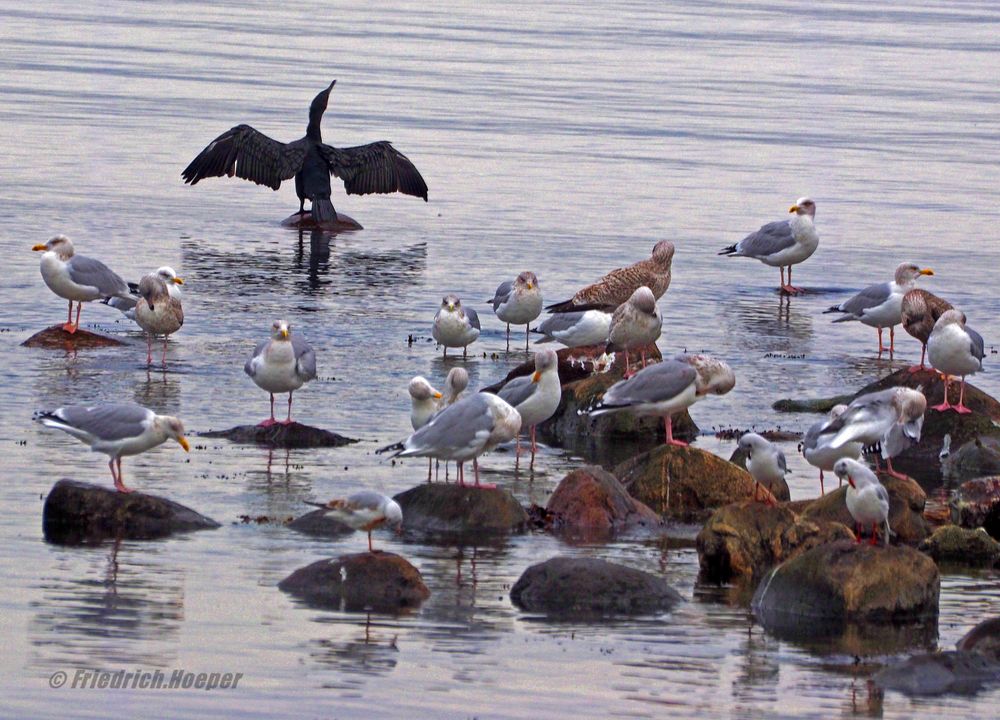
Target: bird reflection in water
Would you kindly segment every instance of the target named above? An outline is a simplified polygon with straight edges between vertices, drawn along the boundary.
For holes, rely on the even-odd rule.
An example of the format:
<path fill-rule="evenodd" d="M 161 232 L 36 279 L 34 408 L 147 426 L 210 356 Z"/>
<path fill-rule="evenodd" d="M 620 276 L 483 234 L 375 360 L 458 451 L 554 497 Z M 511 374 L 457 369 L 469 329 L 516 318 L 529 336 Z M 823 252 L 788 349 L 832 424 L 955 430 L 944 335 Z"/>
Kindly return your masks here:
<path fill-rule="evenodd" d="M 320 279 L 329 274 L 330 243 L 335 234 L 314 227 L 309 233 L 309 253 L 306 259 L 304 241 L 306 233 L 306 228 L 298 227 L 298 242 L 294 262 L 297 269 L 306 271 L 309 289 L 314 292 L 321 290 L 323 285 L 329 283 Z"/>
<path fill-rule="evenodd" d="M 859 680 L 855 679 L 851 684 L 851 693 L 849 715 L 854 716 L 865 715 L 869 717 L 878 718 L 883 717 L 884 691 L 877 686 L 870 676 L 864 680 L 864 697 L 863 702 L 859 702 Z M 867 667 L 865 673 L 871 671 Z"/>
<path fill-rule="evenodd" d="M 478 547 L 472 546 L 469 558 L 470 571 L 469 573 L 470 587 L 474 592 L 478 584 L 477 569 L 476 565 L 478 556 Z M 465 555 L 465 547 L 459 546 L 456 557 L 456 587 L 462 588 L 464 581 L 462 571 L 462 566 Z M 474 605 L 475 596 L 473 592 L 473 603 Z"/>
<path fill-rule="evenodd" d="M 274 448 L 268 448 L 267 460 L 265 473 L 266 480 L 269 486 L 272 482 L 273 476 Z M 287 485 L 290 479 L 290 448 L 284 448 L 284 470 L 283 468 L 284 481 Z"/>
<path fill-rule="evenodd" d="M 314 660 L 323 665 L 335 668 L 339 671 L 336 682 L 324 684 L 328 687 L 338 687 L 358 685 L 376 675 L 386 675 L 394 669 L 398 661 L 397 635 L 388 636 L 373 632 L 371 613 L 366 613 L 363 631 L 361 638 L 340 642 L 324 638 L 314 641 L 317 649 L 311 653 Z M 342 623 L 337 622 L 337 626 L 355 628 L 353 624 Z M 355 676 L 355 681 L 345 680 L 344 676 Z"/>

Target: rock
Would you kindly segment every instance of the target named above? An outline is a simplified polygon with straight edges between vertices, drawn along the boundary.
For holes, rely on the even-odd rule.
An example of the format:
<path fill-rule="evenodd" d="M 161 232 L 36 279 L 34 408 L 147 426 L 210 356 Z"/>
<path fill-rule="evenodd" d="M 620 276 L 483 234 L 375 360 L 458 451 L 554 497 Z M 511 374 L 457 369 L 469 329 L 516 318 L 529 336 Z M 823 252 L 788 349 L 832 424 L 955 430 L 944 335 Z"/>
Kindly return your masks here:
<path fill-rule="evenodd" d="M 1000 675 L 1000 663 L 974 652 L 946 651 L 942 652 L 917 655 L 888 666 L 874 675 L 873 679 L 878 688 L 892 690 L 915 696 L 931 696 L 947 694 L 968 694 L 976 692 L 988 683 L 995 682 Z"/>
<path fill-rule="evenodd" d="M 938 529 L 929 537 L 920 543 L 919 550 L 927 554 L 936 561 L 968 565 L 978 567 L 994 567 L 1000 559 L 1000 544 L 995 540 L 982 528 L 974 530 L 961 528 L 955 525 L 947 525 Z"/>
<path fill-rule="evenodd" d="M 622 614 L 647 614 L 670 609 L 682 601 L 681 596 L 662 578 L 640 570 L 592 558 L 555 557 L 526 569 L 510 591 L 511 600 L 518 607 L 529 612 L 536 612 L 554 616 L 600 616 Z"/>
<path fill-rule="evenodd" d="M 291 521 L 287 526 L 291 529 L 311 536 L 331 538 L 337 538 L 355 532 L 352 528 L 332 517 L 321 508 L 307 513 Z"/>
<path fill-rule="evenodd" d="M 558 374 L 563 387 L 573 382 L 590 377 L 596 372 L 595 364 L 601 356 L 605 354 L 605 344 L 570 348 L 561 348 L 556 351 L 558 362 Z M 512 379 L 532 374 L 535 370 L 533 355 L 512 369 L 502 380 L 490 386 L 484 387 L 482 391 L 496 393 Z M 660 358 L 659 351 L 655 350 L 655 346 L 651 346 L 650 357 Z M 556 347 L 553 343 L 548 347 Z M 620 379 L 621 373 L 616 375 Z"/>
<path fill-rule="evenodd" d="M 819 545 L 840 540 L 853 541 L 851 530 L 841 523 L 824 521 L 816 522 L 800 518 L 785 506 L 770 506 L 759 502 L 745 501 L 724 506 L 713 513 L 697 537 L 696 544 L 703 578 L 713 582 L 727 582 L 734 576 L 756 581 L 772 567 Z"/>
<path fill-rule="evenodd" d="M 311 607 L 352 611 L 364 611 L 393 612 L 418 607 L 430 594 L 418 570 L 401 556 L 389 552 L 377 551 L 353 554 L 318 561 L 298 569 L 278 584 L 279 589 L 292 595 Z"/>
<path fill-rule="evenodd" d="M 81 328 L 74 333 L 70 333 L 63 329 L 61 324 L 54 325 L 36 333 L 22 343 L 22 347 L 62 350 L 73 350 L 123 346 L 125 343 L 115 338 L 94 333 Z"/>
<path fill-rule="evenodd" d="M 510 492 L 502 488 L 488 489 L 452 484 L 435 483 L 418 485 L 393 497 L 401 507 L 404 519 L 403 524 L 404 531 L 452 536 L 504 534 L 525 531 L 528 523 L 527 513 Z"/>
<path fill-rule="evenodd" d="M 633 499 L 615 477 L 598 466 L 588 466 L 573 471 L 562 479 L 547 503 L 546 511 L 552 515 L 552 526 L 554 530 L 595 538 L 600 537 L 609 537 L 617 533 L 638 528 L 656 528 L 662 525 L 660 517 L 646 505 Z"/>
<path fill-rule="evenodd" d="M 835 406 L 839 404 L 847 404 L 852 400 L 854 396 L 848 394 L 828 398 L 806 399 L 782 399 L 777 401 L 772 404 L 772 408 L 778 412 L 801 413 L 827 413 Z"/>
<path fill-rule="evenodd" d="M 617 466 L 613 471 L 632 497 L 644 503 L 661 515 L 684 521 L 703 521 L 716 509 L 735 501 L 754 498 L 755 485 L 749 473 L 713 454 L 693 447 L 682 447 L 660 444 L 655 449 L 632 458 Z M 773 496 L 762 488 L 759 499 L 766 501 L 765 494 L 773 500 Z"/>
<path fill-rule="evenodd" d="M 779 481 L 761 484 L 767 487 L 779 502 L 785 502 L 790 501 L 790 493 L 787 483 L 783 477 Z M 746 451 L 737 447 L 729 458 L 729 462 L 734 464 L 744 470 L 747 470 L 746 465 Z"/>
<path fill-rule="evenodd" d="M 281 221 L 281 226 L 303 229 L 320 229 L 335 232 L 354 231 L 363 229 L 362 225 L 352 218 L 338 211 L 336 221 L 324 223 L 317 223 L 313 218 L 311 213 L 307 212 L 303 214 L 294 213 Z"/>
<path fill-rule="evenodd" d="M 265 445 L 274 448 L 291 449 L 325 447 L 336 447 L 358 442 L 357 439 L 348 438 L 327 430 L 306 425 L 294 421 L 287 425 L 279 423 L 266 427 L 255 425 L 238 426 L 225 430 L 199 433 L 202 437 L 224 438 L 237 443 Z"/>
<path fill-rule="evenodd" d="M 926 502 L 926 495 L 920 486 L 911 478 L 901 479 L 882 474 L 878 477 L 888 491 L 890 498 L 889 525 L 897 541 L 905 544 L 916 545 L 929 535 L 930 529 L 923 513 Z M 802 518 L 815 521 L 824 520 L 841 523 L 854 529 L 854 522 L 846 506 L 846 485 L 809 502 L 802 511 Z M 870 532 L 870 528 L 865 528 L 865 532 Z"/>
<path fill-rule="evenodd" d="M 951 450 L 950 454 L 941 461 L 942 477 L 947 485 L 953 486 L 971 479 L 996 475 L 1000 475 L 1000 438 L 992 437 L 975 437 L 956 449 Z"/>
<path fill-rule="evenodd" d="M 63 478 L 54 485 L 46 499 L 43 510 L 43 535 L 48 542 L 63 544 L 97 543 L 107 539 L 152 539 L 165 537 L 175 533 L 220 527 L 219 523 L 171 500 L 139 492 L 125 493 L 88 483 Z"/>
<path fill-rule="evenodd" d="M 976 652 L 996 660 L 1000 661 L 1000 618 L 992 618 L 979 623 L 956 643 L 956 650 L 963 651 Z"/>
<path fill-rule="evenodd" d="M 961 527 L 970 528 L 983 527 L 994 539 L 1000 539 L 1000 476 L 975 479 L 964 483 L 957 489 L 949 502 L 953 522 Z"/>
<path fill-rule="evenodd" d="M 815 547 L 777 566 L 760 582 L 752 602 L 753 611 L 765 626 L 787 627 L 847 621 L 886 622 L 913 621 L 937 616 L 940 582 L 937 567 L 930 558 L 906 546 L 872 546 L 844 540 Z"/>

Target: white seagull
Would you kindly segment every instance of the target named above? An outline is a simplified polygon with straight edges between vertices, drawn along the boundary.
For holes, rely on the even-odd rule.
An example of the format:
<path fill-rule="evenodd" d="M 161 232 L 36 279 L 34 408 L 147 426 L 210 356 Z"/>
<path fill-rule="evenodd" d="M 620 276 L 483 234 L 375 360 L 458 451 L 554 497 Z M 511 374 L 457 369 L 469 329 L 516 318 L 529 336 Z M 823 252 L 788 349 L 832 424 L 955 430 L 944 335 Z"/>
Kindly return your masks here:
<path fill-rule="evenodd" d="M 367 532 L 369 551 L 375 552 L 372 546 L 371 533 L 376 527 L 387 523 L 397 525 L 397 533 L 401 528 L 403 517 L 401 507 L 393 499 L 375 491 L 365 490 L 353 494 L 346 498 L 336 499 L 323 503 L 306 502 L 310 505 L 323 509 L 325 514 L 354 529 Z"/>
<path fill-rule="evenodd" d="M 597 309 L 552 314 L 530 332 L 544 335 L 534 343 L 539 344 L 556 341 L 567 347 L 579 347 L 607 343 L 613 313 Z"/>
<path fill-rule="evenodd" d="M 531 455 L 531 466 L 533 467 L 536 450 L 536 426 L 553 416 L 559 405 L 561 398 L 561 385 L 558 374 L 558 356 L 554 350 L 543 350 L 535 354 L 535 371 L 529 376 L 524 376 L 512 379 L 498 391 L 497 395 L 517 410 L 521 417 L 521 430 L 530 429 Z M 520 444 L 520 433 L 516 441 L 516 462 L 519 462 Z"/>
<path fill-rule="evenodd" d="M 180 297 L 171 295 L 167 284 L 159 274 L 155 273 L 143 277 L 138 286 L 139 299 L 135 309 L 135 321 L 147 334 L 147 365 L 152 364 L 151 348 L 153 335 L 163 335 L 163 349 L 161 359 L 162 366 L 166 364 L 167 337 L 181 328 L 184 322 L 184 314 Z"/>
<path fill-rule="evenodd" d="M 944 375 L 944 401 L 932 408 L 941 412 L 951 408 L 962 414 L 972 413 L 964 404 L 965 376 L 982 370 L 982 362 L 985 355 L 984 341 L 981 335 L 966 324 L 966 317 L 962 312 L 953 309 L 944 312 L 936 322 L 927 342 L 927 353 L 930 364 Z M 948 386 L 950 382 L 950 376 L 961 376 L 961 386 L 959 402 L 956 406 L 948 402 Z"/>
<path fill-rule="evenodd" d="M 610 326 L 606 352 L 625 351 L 625 378 L 631 377 L 629 358 L 629 349 L 641 348 L 642 367 L 646 367 L 645 347 L 659 338 L 662 330 L 662 317 L 656 305 L 656 299 L 649 287 L 641 286 L 631 295 L 627 301 L 619 306 L 613 314 Z"/>
<path fill-rule="evenodd" d="M 261 388 L 270 394 L 270 418 L 260 423 L 260 427 L 268 427 L 276 423 L 274 415 L 274 394 L 288 392 L 288 410 L 287 417 L 283 424 L 291 424 L 292 393 L 317 376 L 315 352 L 308 342 L 300 336 L 291 333 L 289 324 L 283 320 L 273 322 L 271 338 L 257 345 L 251 357 L 244 366 L 245 373 Z"/>
<path fill-rule="evenodd" d="M 789 472 L 785 455 L 781 449 L 758 434 L 753 432 L 744 434 L 739 438 L 738 447 L 746 453 L 746 468 L 754 480 L 755 486 L 754 500 L 758 500 L 758 490 L 762 486 L 771 491 L 772 485 L 784 480 L 784 476 Z"/>
<path fill-rule="evenodd" d="M 808 463 L 819 469 L 820 473 L 821 494 L 825 494 L 824 479 L 824 471 L 832 471 L 836 461 L 842 458 L 860 459 L 863 448 L 862 444 L 858 442 L 848 442 L 837 448 L 833 448 L 829 445 L 832 435 L 821 435 L 822 429 L 831 421 L 843 414 L 849 407 L 844 404 L 838 404 L 831 409 L 828 420 L 819 420 L 809 428 L 803 437 L 802 446 L 803 455 Z"/>
<path fill-rule="evenodd" d="M 520 273 L 514 281 L 505 281 L 497 287 L 494 298 L 490 301 L 497 318 L 506 323 L 507 351 L 510 351 L 510 324 L 526 326 L 526 353 L 528 349 L 529 324 L 541 315 L 543 301 L 540 285 L 534 272 L 526 271 Z"/>
<path fill-rule="evenodd" d="M 435 341 L 444 348 L 443 353 L 447 358 L 447 349 L 451 347 L 463 349 L 463 357 L 467 357 L 467 346 L 473 342 L 479 337 L 481 328 L 480 321 L 475 310 L 471 308 L 463 308 L 459 297 L 453 294 L 448 294 L 442 300 L 441 306 L 435 316 L 432 331 L 432 335 Z"/>
<path fill-rule="evenodd" d="M 440 400 L 444 397 L 442 393 L 438 391 L 422 376 L 415 376 L 409 383 L 408 389 L 411 400 L 411 409 L 410 418 L 412 429 L 417 430 L 424 426 L 438 412 Z M 431 479 L 431 475 L 433 460 L 428 458 L 428 483 Z"/>
<path fill-rule="evenodd" d="M 834 466 L 834 472 L 843 480 L 847 479 L 846 505 L 856 525 L 856 543 L 861 543 L 861 532 L 863 527 L 871 526 L 871 545 L 875 545 L 879 526 L 884 528 L 884 544 L 888 545 L 891 532 L 888 521 L 890 503 L 888 491 L 879 481 L 876 475 L 865 465 L 855 460 L 844 458 L 837 461 Z"/>

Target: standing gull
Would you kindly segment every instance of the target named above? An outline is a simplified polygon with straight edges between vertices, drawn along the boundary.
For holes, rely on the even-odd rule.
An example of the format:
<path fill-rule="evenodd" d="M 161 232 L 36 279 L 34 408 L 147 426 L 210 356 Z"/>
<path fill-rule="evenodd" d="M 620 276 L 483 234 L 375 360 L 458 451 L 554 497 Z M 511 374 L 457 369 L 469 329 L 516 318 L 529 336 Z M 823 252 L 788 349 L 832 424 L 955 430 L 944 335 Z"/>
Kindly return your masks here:
<path fill-rule="evenodd" d="M 543 303 L 541 291 L 536 275 L 530 271 L 524 271 L 518 275 L 514 281 L 505 281 L 499 285 L 491 302 L 494 312 L 498 318 L 506 323 L 507 345 L 507 352 L 510 348 L 510 324 L 525 325 L 526 331 L 526 352 L 528 351 L 529 333 L 529 324 L 540 315 Z"/>
<path fill-rule="evenodd" d="M 855 460 L 845 458 L 837 461 L 833 470 L 842 480 L 846 479 L 849 485 L 846 495 L 846 505 L 856 525 L 856 543 L 860 543 L 862 528 L 871 525 L 871 534 L 870 545 L 876 545 L 878 527 L 884 528 L 884 544 L 888 545 L 891 532 L 888 521 L 890 504 L 888 492 L 875 475 L 867 466 Z"/>
<path fill-rule="evenodd" d="M 34 417 L 44 425 L 62 430 L 91 446 L 92 451 L 104 453 L 109 456 L 109 465 L 115 487 L 119 492 L 128 493 L 134 491 L 124 484 L 121 463 L 122 456 L 139 454 L 161 444 L 170 438 L 175 439 L 187 453 L 191 449 L 184 435 L 183 423 L 176 417 L 156 414 L 151 410 L 133 403 L 103 403 L 90 406 L 66 406 L 50 412 L 39 412 Z"/>
<path fill-rule="evenodd" d="M 559 405 L 561 398 L 561 385 L 558 373 L 558 356 L 554 350 L 543 350 L 535 354 L 535 370 L 533 374 L 512 379 L 497 392 L 499 396 L 517 410 L 521 417 L 521 430 L 530 429 L 531 455 L 531 466 L 533 467 L 537 447 L 536 440 L 536 426 L 553 416 Z M 516 462 L 519 462 L 520 448 L 520 433 L 516 441 Z"/>
<path fill-rule="evenodd" d="M 612 314 L 604 310 L 590 309 L 592 310 L 564 312 L 552 314 L 530 332 L 543 335 L 534 344 L 541 344 L 556 341 L 569 348 L 601 344 L 607 341 L 610 329 Z"/>
<path fill-rule="evenodd" d="M 781 449 L 756 433 L 745 433 L 739 438 L 738 447 L 746 453 L 746 467 L 755 482 L 754 500 L 758 500 L 758 490 L 764 486 L 773 496 L 773 490 L 776 484 L 784 481 L 784 477 L 788 472 L 786 457 Z"/>
<path fill-rule="evenodd" d="M 818 249 L 819 239 L 814 224 L 816 208 L 814 201 L 807 197 L 801 197 L 788 211 L 795 214 L 791 219 L 768 223 L 739 242 L 722 250 L 719 254 L 735 257 L 748 257 L 759 260 L 769 266 L 778 266 L 781 274 L 780 290 L 791 295 L 804 291 L 792 285 L 792 266 L 808 259 Z M 788 283 L 785 282 L 785 267 L 788 267 Z"/>
<path fill-rule="evenodd" d="M 268 427 L 276 423 L 274 415 L 274 393 L 288 393 L 288 410 L 287 417 L 283 424 L 291 424 L 292 393 L 307 382 L 316 378 L 316 357 L 313 348 L 301 336 L 291 334 L 289 324 L 283 320 L 273 322 L 271 338 L 258 344 L 251 357 L 244 366 L 245 373 L 261 388 L 270 394 L 270 418 L 260 423 L 260 427 Z"/>
<path fill-rule="evenodd" d="M 943 313 L 936 322 L 927 342 L 928 359 L 933 367 L 944 375 L 944 401 L 932 409 L 940 411 L 952 409 L 961 414 L 972 413 L 964 404 L 965 377 L 982 369 L 982 362 L 985 355 L 984 341 L 981 335 L 966 324 L 966 317 L 962 312 L 952 309 Z M 948 402 L 948 388 L 951 376 L 961 376 L 961 387 L 959 401 L 956 406 Z"/>
<path fill-rule="evenodd" d="M 922 269 L 914 263 L 904 262 L 897 267 L 892 282 L 872 284 L 851 298 L 835 306 L 830 307 L 825 313 L 844 313 L 832 322 L 859 321 L 866 325 L 876 328 L 878 332 L 878 355 L 883 353 L 882 330 L 887 327 L 890 329 L 890 355 L 894 354 L 894 327 L 902 321 L 902 303 L 904 295 L 914 288 L 917 279 L 921 276 L 934 274 L 930 268 Z"/>
<path fill-rule="evenodd" d="M 860 442 L 848 442 L 836 448 L 830 447 L 829 443 L 833 435 L 821 435 L 822 429 L 831 421 L 836 419 L 848 409 L 848 405 L 838 404 L 831 409 L 828 420 L 819 420 L 809 428 L 803 437 L 802 446 L 803 455 L 808 463 L 819 469 L 820 473 L 821 493 L 825 495 L 824 480 L 824 471 L 832 471 L 837 460 L 844 458 L 860 459 L 863 448 Z"/>
<path fill-rule="evenodd" d="M 130 296 L 126 298 L 117 296 L 105 298 L 102 302 L 120 311 L 129 319 L 135 321 L 135 308 L 138 301 L 139 288 L 138 283 L 128 282 Z M 158 276 L 166 283 L 169 293 L 172 298 L 182 299 L 183 294 L 179 286 L 184 284 L 183 279 L 179 277 L 174 269 L 168 266 L 162 266 L 153 273 Z"/>
<path fill-rule="evenodd" d="M 444 348 L 444 357 L 447 357 L 447 349 L 451 347 L 463 349 L 463 358 L 467 356 L 467 346 L 476 340 L 479 336 L 481 327 L 478 315 L 473 308 L 466 309 L 462 307 L 461 300 L 455 294 L 448 294 L 443 298 L 439 311 L 435 314 L 432 332 L 433 339 Z"/>
<path fill-rule="evenodd" d="M 395 524 L 398 531 L 401 527 L 403 519 L 401 507 L 393 499 L 374 491 L 366 490 L 352 494 L 346 498 L 336 499 L 323 503 L 306 502 L 310 505 L 323 509 L 325 514 L 354 529 L 367 532 L 369 551 L 373 552 L 371 533 L 377 527 L 386 523 Z"/>
<path fill-rule="evenodd" d="M 154 273 L 143 277 L 138 286 L 139 300 L 135 309 L 135 320 L 147 334 L 147 365 L 152 364 L 151 348 L 153 335 L 163 335 L 163 348 L 161 360 L 162 365 L 166 366 L 167 337 L 181 328 L 184 321 L 184 315 L 180 297 L 171 295 L 167 284 L 159 274 Z"/>
<path fill-rule="evenodd" d="M 111 297 L 130 298 L 129 287 L 123 279 L 98 260 L 75 254 L 72 241 L 64 235 L 57 235 L 44 244 L 33 245 L 32 251 L 44 251 L 40 264 L 40 271 L 45 283 L 53 293 L 69 301 L 68 320 L 61 328 L 72 334 L 78 329 L 82 303 Z M 73 301 L 77 302 L 76 322 L 73 322 Z"/>
<path fill-rule="evenodd" d="M 408 389 L 411 400 L 411 409 L 410 418 L 412 429 L 417 430 L 427 424 L 439 408 L 439 401 L 443 398 L 443 394 L 432 387 L 428 381 L 422 376 L 415 376 L 409 383 Z M 430 482 L 433 460 L 428 458 L 428 482 Z"/>
<path fill-rule="evenodd" d="M 618 268 L 608 273 L 598 281 L 576 292 L 571 299 L 550 305 L 546 309 L 553 313 L 584 311 L 590 309 L 601 309 L 611 313 L 629 298 L 636 289 L 644 285 L 650 288 L 655 298 L 659 299 L 668 289 L 671 279 L 672 260 L 675 250 L 673 243 L 665 240 L 657 243 L 652 250 L 651 257 L 624 268 Z"/>
<path fill-rule="evenodd" d="M 909 368 L 909 372 L 915 373 L 926 369 L 924 362 L 927 348 L 927 342 L 936 322 L 945 311 L 952 309 L 952 305 L 938 296 L 922 289 L 914 289 L 907 292 L 903 297 L 901 305 L 901 320 L 904 330 L 913 337 L 919 340 L 922 346 L 920 364 Z"/>
<path fill-rule="evenodd" d="M 646 367 L 645 347 L 660 337 L 662 329 L 662 318 L 656 304 L 656 300 L 651 290 L 645 286 L 641 286 L 630 296 L 628 300 L 615 310 L 611 321 L 606 352 L 625 351 L 625 378 L 631 377 L 629 358 L 629 349 L 641 348 L 642 367 Z"/>

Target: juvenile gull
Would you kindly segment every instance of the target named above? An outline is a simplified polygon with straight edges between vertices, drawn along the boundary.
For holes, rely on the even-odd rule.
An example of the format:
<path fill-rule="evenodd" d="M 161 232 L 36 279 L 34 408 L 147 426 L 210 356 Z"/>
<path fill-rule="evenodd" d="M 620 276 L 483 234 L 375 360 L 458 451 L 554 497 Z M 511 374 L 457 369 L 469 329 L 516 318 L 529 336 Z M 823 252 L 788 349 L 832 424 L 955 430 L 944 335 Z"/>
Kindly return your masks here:
<path fill-rule="evenodd" d="M 494 312 L 499 319 L 506 323 L 507 352 L 510 348 L 510 324 L 525 325 L 526 331 L 526 352 L 528 351 L 529 333 L 529 324 L 540 315 L 543 303 L 541 291 L 536 275 L 530 271 L 524 271 L 518 275 L 514 281 L 505 281 L 499 285 L 491 302 Z"/>
<path fill-rule="evenodd" d="M 109 455 L 109 465 L 116 490 L 125 493 L 134 491 L 124 484 L 121 461 L 122 456 L 139 454 L 161 444 L 170 438 L 175 439 L 187 453 L 191 449 L 184 435 L 183 423 L 176 417 L 156 414 L 151 410 L 133 403 L 102 403 L 90 406 L 66 406 L 53 411 L 36 413 L 35 419 L 44 425 L 65 431 L 90 446 L 92 451 Z"/>
<path fill-rule="evenodd" d="M 74 334 L 79 326 L 82 303 L 111 297 L 130 298 L 128 283 L 98 260 L 75 254 L 72 241 L 64 235 L 57 235 L 44 244 L 35 244 L 31 250 L 43 252 L 40 264 L 40 271 L 45 283 L 53 293 L 69 301 L 68 318 L 62 329 Z M 73 322 L 73 301 L 77 302 L 76 322 Z"/>
<path fill-rule="evenodd" d="M 830 447 L 829 443 L 833 435 L 821 435 L 821 431 L 828 423 L 841 415 L 847 410 L 848 406 L 844 404 L 838 404 L 831 409 L 828 420 L 819 420 L 809 428 L 803 437 L 802 446 L 803 455 L 808 463 L 818 468 L 820 472 L 821 494 L 825 495 L 824 480 L 824 471 L 832 471 L 836 461 L 842 458 L 860 459 L 863 448 L 860 442 L 849 442 L 837 448 Z"/>
<path fill-rule="evenodd" d="M 914 288 L 917 279 L 921 276 L 934 274 L 930 268 L 922 269 L 914 263 L 904 262 L 897 267 L 892 282 L 872 284 L 851 298 L 835 306 L 830 307 L 825 313 L 843 313 L 842 317 L 836 319 L 832 322 L 859 321 L 866 325 L 876 328 L 878 332 L 878 355 L 883 353 L 882 330 L 887 327 L 890 329 L 890 355 L 894 354 L 894 327 L 902 321 L 902 301 L 905 294 Z"/>
<path fill-rule="evenodd" d="M 537 448 L 536 439 L 536 426 L 552 417 L 559 405 L 561 397 L 561 385 L 558 374 L 558 357 L 554 350 L 542 350 L 535 354 L 535 371 L 532 375 L 514 378 L 503 386 L 497 394 L 518 411 L 521 417 L 521 430 L 530 429 L 531 453 L 531 467 L 533 465 Z M 520 433 L 516 441 L 516 462 L 519 462 L 520 448 Z"/>
<path fill-rule="evenodd" d="M 961 414 L 972 413 L 964 404 L 965 376 L 982 370 L 982 362 L 985 355 L 984 341 L 981 335 L 966 324 L 966 317 L 962 312 L 952 309 L 944 312 L 935 324 L 927 342 L 928 359 L 932 366 L 944 375 L 944 401 L 932 409 L 940 411 L 952 409 Z M 956 406 L 948 402 L 948 386 L 950 382 L 950 376 L 961 376 L 961 386 L 959 402 Z"/>
<path fill-rule="evenodd" d="M 467 370 L 461 367 L 456 367 L 451 369 L 446 377 L 443 393 L 438 405 L 439 409 L 455 403 L 462 395 L 469 385 L 469 378 Z"/>
<path fill-rule="evenodd" d="M 780 290 L 791 295 L 804 291 L 792 285 L 792 266 L 809 258 L 818 248 L 819 238 L 814 225 L 816 207 L 814 201 L 807 197 L 801 197 L 788 211 L 795 214 L 791 219 L 768 223 L 739 242 L 722 250 L 719 254 L 734 257 L 748 257 L 759 260 L 769 266 L 778 266 L 781 274 Z M 785 267 L 788 267 L 788 283 L 785 282 Z"/>
<path fill-rule="evenodd" d="M 739 438 L 738 446 L 746 453 L 746 467 L 753 479 L 755 484 L 754 501 L 758 499 L 758 492 L 762 485 L 770 492 L 773 485 L 783 480 L 788 471 L 786 458 L 782 450 L 775 445 L 756 433 L 746 433 Z"/>
<path fill-rule="evenodd" d="M 922 289 L 914 289 L 907 292 L 903 297 L 901 305 L 901 320 L 904 330 L 913 337 L 919 340 L 922 346 L 920 364 L 909 368 L 909 372 L 915 373 L 926 369 L 924 362 L 927 348 L 927 342 L 936 322 L 945 311 L 952 309 L 952 305 L 938 296 Z"/>
<path fill-rule="evenodd" d="M 271 338 L 257 345 L 251 357 L 244 366 L 245 373 L 261 388 L 270 394 L 270 418 L 260 423 L 260 427 L 268 427 L 276 423 L 274 415 L 274 393 L 288 393 L 288 410 L 287 417 L 283 424 L 291 424 L 292 393 L 307 382 L 316 378 L 316 357 L 313 348 L 299 335 L 291 334 L 289 324 L 283 320 L 273 322 Z"/>
<path fill-rule="evenodd" d="M 478 315 L 473 308 L 464 309 L 458 296 L 449 293 L 442 300 L 441 306 L 434 318 L 432 333 L 434 340 L 444 348 L 444 357 L 447 357 L 447 348 L 452 347 L 461 347 L 463 351 L 463 357 L 467 357 L 467 346 L 476 340 L 479 336 L 481 327 Z"/>
<path fill-rule="evenodd" d="M 409 383 L 408 389 L 411 400 L 411 409 L 410 418 L 412 429 L 417 430 L 427 424 L 439 408 L 439 401 L 443 398 L 443 394 L 432 387 L 428 381 L 422 376 L 415 376 Z M 431 473 L 433 460 L 428 458 L 428 483 L 431 479 Z"/>
<path fill-rule="evenodd" d="M 563 312 L 552 314 L 530 332 L 544 335 L 535 342 L 539 344 L 556 341 L 568 347 L 579 347 L 605 343 L 609 336 L 612 313 L 602 310 L 590 309 L 592 310 Z"/>
<path fill-rule="evenodd" d="M 576 292 L 570 300 L 549 305 L 546 309 L 553 313 L 560 313 L 598 309 L 611 312 L 628 299 L 637 288 L 644 285 L 650 288 L 655 298 L 660 298 L 668 289 L 671 279 L 672 260 L 675 250 L 673 243 L 665 240 L 657 243 L 652 250 L 651 257 L 624 268 L 618 268 L 608 273 L 598 281 Z"/>
<path fill-rule="evenodd" d="M 855 460 L 844 458 L 835 462 L 834 471 L 842 480 L 846 479 L 849 485 L 846 495 L 846 505 L 856 525 L 856 542 L 860 544 L 862 527 L 871 526 L 871 545 L 876 545 L 878 527 L 884 528 L 884 544 L 888 545 L 891 532 L 888 521 L 890 503 L 887 490 L 879 481 L 876 475 L 865 465 Z"/>
<path fill-rule="evenodd" d="M 401 527 L 403 519 L 401 507 L 393 499 L 375 491 L 365 490 L 352 494 L 346 498 L 336 499 L 323 503 L 306 502 L 310 505 L 323 509 L 325 514 L 354 529 L 367 532 L 369 551 L 374 553 L 371 536 L 372 530 L 381 525 L 387 523 L 397 525 L 397 532 Z"/>
<path fill-rule="evenodd" d="M 116 296 L 105 298 L 102 302 L 120 311 L 129 319 L 135 321 L 135 308 L 139 298 L 139 287 L 138 283 L 129 282 L 128 285 L 130 294 L 128 298 Z M 183 279 L 178 276 L 174 269 L 168 266 L 162 266 L 153 273 L 163 279 L 167 286 L 169 294 L 173 298 L 182 299 L 183 294 L 179 286 L 184 284 Z"/>
<path fill-rule="evenodd" d="M 139 300 L 135 308 L 135 321 L 147 334 L 147 366 L 152 363 L 151 349 L 153 335 L 163 335 L 163 349 L 161 359 L 162 366 L 166 366 L 167 337 L 181 328 L 184 321 L 184 315 L 180 297 L 171 295 L 167 284 L 160 275 L 154 273 L 143 277 L 138 286 Z"/>
<path fill-rule="evenodd" d="M 641 286 L 630 296 L 628 300 L 617 308 L 612 316 L 606 352 L 615 352 L 623 350 L 625 354 L 625 378 L 631 377 L 629 358 L 629 350 L 641 347 L 642 366 L 646 367 L 645 347 L 659 338 L 662 330 L 662 318 L 656 304 L 656 300 L 651 290 L 645 286 Z"/>

